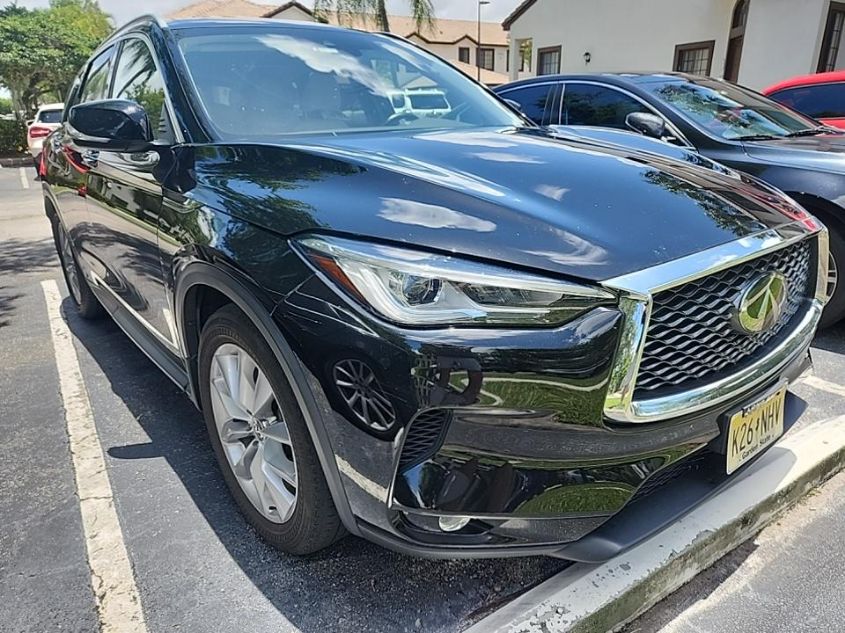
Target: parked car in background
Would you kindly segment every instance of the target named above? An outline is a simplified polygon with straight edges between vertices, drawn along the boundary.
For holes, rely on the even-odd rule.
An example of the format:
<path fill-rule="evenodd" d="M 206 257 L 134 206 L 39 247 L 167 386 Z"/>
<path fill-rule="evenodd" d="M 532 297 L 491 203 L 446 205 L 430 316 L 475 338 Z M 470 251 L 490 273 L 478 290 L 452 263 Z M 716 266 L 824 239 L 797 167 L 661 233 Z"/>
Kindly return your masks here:
<path fill-rule="evenodd" d="M 63 112 L 64 104 L 60 103 L 42 105 L 38 110 L 33 120 L 28 123 L 27 132 L 27 139 L 28 149 L 34 160 L 37 166 L 42 149 L 44 139 L 53 131 L 58 128 L 61 123 Z"/>
<path fill-rule="evenodd" d="M 679 73 L 625 73 L 542 76 L 497 87 L 494 91 L 508 101 L 518 103 L 523 112 L 538 124 L 630 130 L 692 150 L 731 168 L 751 174 L 787 193 L 826 224 L 831 234 L 828 286 L 831 298 L 822 321 L 823 326 L 829 326 L 845 317 L 845 283 L 839 283 L 845 261 L 845 135 L 755 92 L 724 81 Z"/>
<path fill-rule="evenodd" d="M 715 491 L 765 451 L 796 421 L 805 407 L 787 387 L 809 367 L 809 348 L 826 300 L 827 230 L 793 200 L 747 176 L 699 164 L 698 154 L 681 149 L 682 160 L 539 128 L 440 58 L 392 37 L 304 22 L 191 20 L 169 22 L 142 17 L 116 32 L 94 53 L 69 92 L 67 120 L 45 144 L 43 191 L 72 304 L 86 319 L 109 313 L 141 349 L 200 407 L 225 481 L 246 518 L 268 541 L 286 552 L 310 554 L 350 532 L 403 552 L 449 558 L 543 554 L 578 560 L 605 560 L 671 522 Z M 446 115 L 396 111 L 391 97 L 411 83 L 434 86 L 451 105 Z"/>
<path fill-rule="evenodd" d="M 390 95 L 391 101 L 397 114 L 407 113 L 413 116 L 444 116 L 450 112 L 451 108 L 445 94 L 442 90 L 422 88 L 394 92 Z"/>
<path fill-rule="evenodd" d="M 845 128 L 845 71 L 833 71 L 795 77 L 776 84 L 763 90 L 763 94 L 778 102 L 826 124 L 840 128 Z"/>

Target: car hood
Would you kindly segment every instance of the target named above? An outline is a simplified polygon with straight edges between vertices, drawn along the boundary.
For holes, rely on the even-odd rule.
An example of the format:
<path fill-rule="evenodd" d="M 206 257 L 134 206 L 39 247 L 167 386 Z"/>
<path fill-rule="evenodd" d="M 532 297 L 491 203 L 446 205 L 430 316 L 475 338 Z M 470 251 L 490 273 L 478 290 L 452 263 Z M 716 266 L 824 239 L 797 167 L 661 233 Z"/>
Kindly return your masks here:
<path fill-rule="evenodd" d="M 812 137 L 788 138 L 759 141 L 751 141 L 744 143 L 745 152 L 753 159 L 776 164 L 793 166 L 845 174 L 845 135 L 826 134 Z"/>
<path fill-rule="evenodd" d="M 265 145 L 214 145 L 195 148 L 193 175 L 197 182 L 188 195 L 196 200 L 285 235 L 312 232 L 326 232 L 399 243 L 550 272 L 579 279 L 602 280 L 669 261 L 790 221 L 775 209 L 781 202 L 772 192 L 746 181 L 693 164 L 619 146 L 552 138 L 535 130 L 524 132 L 498 130 L 418 132 L 396 132 L 349 134 Z"/>

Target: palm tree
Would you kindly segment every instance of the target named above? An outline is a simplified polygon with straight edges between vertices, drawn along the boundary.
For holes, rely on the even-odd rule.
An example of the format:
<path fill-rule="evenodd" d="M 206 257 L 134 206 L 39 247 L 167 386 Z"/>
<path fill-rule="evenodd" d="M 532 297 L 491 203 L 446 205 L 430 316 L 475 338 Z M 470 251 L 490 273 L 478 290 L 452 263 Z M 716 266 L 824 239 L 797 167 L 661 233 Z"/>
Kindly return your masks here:
<path fill-rule="evenodd" d="M 373 18 L 378 29 L 389 33 L 390 29 L 385 0 L 315 0 L 315 14 L 325 17 L 328 13 L 335 12 L 338 16 L 339 21 L 343 22 L 344 18 L 350 18 L 354 16 L 362 16 L 366 19 Z M 422 30 L 432 26 L 434 18 L 434 8 L 431 0 L 408 0 L 413 18 L 418 29 Z"/>

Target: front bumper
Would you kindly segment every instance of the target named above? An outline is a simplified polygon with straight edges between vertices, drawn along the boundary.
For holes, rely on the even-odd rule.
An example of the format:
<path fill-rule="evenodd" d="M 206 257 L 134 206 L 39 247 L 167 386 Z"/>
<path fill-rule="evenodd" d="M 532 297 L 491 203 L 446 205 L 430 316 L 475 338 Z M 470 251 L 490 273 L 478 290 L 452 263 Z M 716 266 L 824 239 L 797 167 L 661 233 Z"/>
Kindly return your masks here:
<path fill-rule="evenodd" d="M 602 415 L 624 316 L 618 309 L 598 308 L 558 329 L 511 332 L 476 330 L 403 331 L 355 311 L 314 275 L 286 297 L 274 314 L 309 374 L 310 389 L 319 402 L 328 443 L 317 447 L 337 466 L 338 485 L 348 512 L 348 530 L 408 554 L 447 558 L 551 555 L 580 560 L 599 560 L 612 555 L 657 530 L 710 495 L 729 479 L 723 473 L 724 457 L 711 455 L 720 435 L 719 418 L 781 381 L 792 381 L 809 367 L 810 334 L 797 336 L 789 354 L 766 379 L 737 390 L 709 408 L 651 424 L 619 424 Z M 349 357 L 370 364 L 385 394 L 393 401 L 399 423 L 389 433 L 365 429 L 333 391 L 332 366 Z M 428 438 L 427 449 L 406 457 L 413 431 L 423 412 L 448 412 L 440 430 Z M 788 394 L 785 427 L 793 425 L 803 409 L 802 401 Z M 461 519 L 465 524 L 445 529 L 440 519 Z"/>
<path fill-rule="evenodd" d="M 577 471 L 584 482 L 563 488 L 562 506 L 570 510 L 547 517 L 508 515 L 476 515 L 468 525 L 469 531 L 453 536 L 437 530 L 437 519 L 447 513 L 426 511 L 394 504 L 403 517 L 394 524 L 401 537 L 367 526 L 361 526 L 367 536 L 390 548 L 409 553 L 441 558 L 462 557 L 499 557 L 542 554 L 584 562 L 598 562 L 609 559 L 666 526 L 715 493 L 762 455 L 765 451 L 730 476 L 725 473 L 725 461 L 718 421 L 726 412 L 734 410 L 781 381 L 791 382 L 810 369 L 810 354 L 805 347 L 780 374 L 765 385 L 693 419 L 680 423 L 658 425 L 642 434 L 636 441 L 666 447 L 654 454 L 673 457 L 651 472 L 646 470 L 656 457 L 632 452 L 620 456 L 611 449 L 607 455 L 587 459 L 567 455 L 567 448 L 576 433 L 560 433 L 558 448 L 568 472 Z M 793 393 L 787 393 L 784 426 L 786 432 L 798 421 L 807 404 Z M 502 465 L 498 469 L 521 470 L 522 482 L 528 482 L 532 476 L 544 476 L 547 470 L 526 470 L 524 455 Z M 573 499 L 581 497 L 584 510 L 572 513 Z M 645 475 L 636 483 L 631 482 L 632 471 Z M 557 470 L 559 466 L 538 461 L 543 467 Z M 602 478 L 616 480 L 614 484 L 602 483 Z M 627 433 L 610 429 L 624 437 L 632 439 Z M 466 465 L 462 463 L 452 465 L 457 471 Z"/>

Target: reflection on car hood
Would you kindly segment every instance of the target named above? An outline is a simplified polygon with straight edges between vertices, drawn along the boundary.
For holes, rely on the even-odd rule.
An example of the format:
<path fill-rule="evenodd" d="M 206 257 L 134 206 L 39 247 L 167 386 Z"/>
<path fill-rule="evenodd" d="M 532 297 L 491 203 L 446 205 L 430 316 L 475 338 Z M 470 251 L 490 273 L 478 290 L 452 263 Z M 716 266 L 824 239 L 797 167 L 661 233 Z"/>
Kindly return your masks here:
<path fill-rule="evenodd" d="M 744 146 L 747 154 L 754 159 L 778 164 L 837 172 L 845 174 L 845 135 L 826 134 L 815 136 L 746 142 Z"/>
<path fill-rule="evenodd" d="M 552 139 L 535 130 L 524 132 L 493 130 L 418 132 L 404 131 L 351 134 L 284 142 L 277 145 L 218 145 L 197 148 L 195 159 L 196 186 L 189 196 L 282 234 L 323 231 L 402 243 L 543 270 L 582 279 L 601 280 L 675 259 L 789 221 L 770 206 L 777 203 L 772 193 L 747 182 L 685 162 L 616 146 Z"/>

